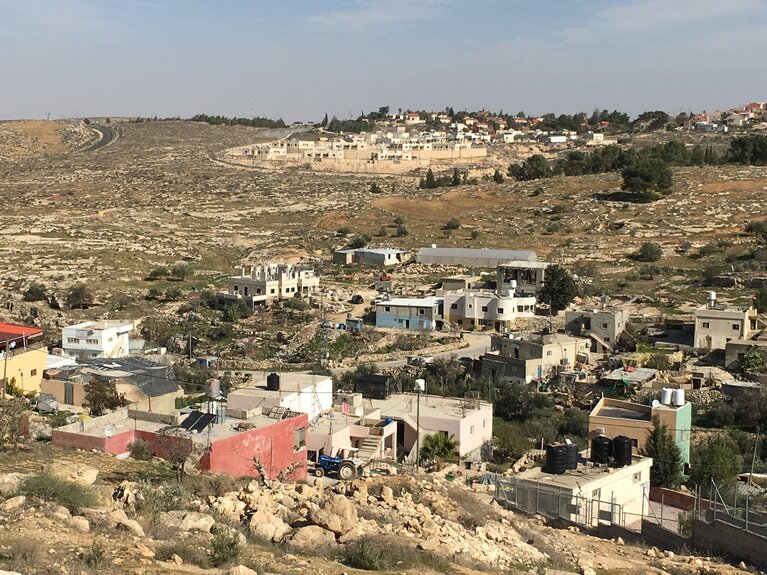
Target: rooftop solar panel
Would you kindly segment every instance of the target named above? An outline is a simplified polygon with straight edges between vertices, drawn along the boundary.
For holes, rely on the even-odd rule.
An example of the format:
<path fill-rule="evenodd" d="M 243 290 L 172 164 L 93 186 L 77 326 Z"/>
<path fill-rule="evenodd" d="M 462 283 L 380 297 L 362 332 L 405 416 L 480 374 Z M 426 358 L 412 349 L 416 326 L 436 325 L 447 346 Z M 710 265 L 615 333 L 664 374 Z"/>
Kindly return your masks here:
<path fill-rule="evenodd" d="M 197 410 L 193 410 L 188 416 L 180 425 L 183 429 L 190 430 L 196 423 L 204 414 Z"/>

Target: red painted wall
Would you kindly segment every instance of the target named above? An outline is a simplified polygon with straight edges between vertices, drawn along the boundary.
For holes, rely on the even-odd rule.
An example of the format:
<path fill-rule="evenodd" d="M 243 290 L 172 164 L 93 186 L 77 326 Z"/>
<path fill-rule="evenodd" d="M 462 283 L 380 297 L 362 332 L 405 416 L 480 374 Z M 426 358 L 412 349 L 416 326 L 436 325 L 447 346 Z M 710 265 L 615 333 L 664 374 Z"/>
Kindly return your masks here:
<path fill-rule="evenodd" d="M 297 452 L 293 451 L 294 431 L 308 427 L 308 416 L 303 414 L 296 417 L 280 421 L 266 427 L 245 431 L 231 437 L 213 442 L 210 451 L 201 458 L 199 468 L 213 472 L 229 474 L 233 476 L 259 476 L 253 464 L 253 458 L 258 458 L 264 466 L 269 479 L 275 479 L 279 472 L 295 462 L 299 462 L 300 466 L 287 478 L 294 481 L 307 479 L 307 452 L 305 448 Z"/>

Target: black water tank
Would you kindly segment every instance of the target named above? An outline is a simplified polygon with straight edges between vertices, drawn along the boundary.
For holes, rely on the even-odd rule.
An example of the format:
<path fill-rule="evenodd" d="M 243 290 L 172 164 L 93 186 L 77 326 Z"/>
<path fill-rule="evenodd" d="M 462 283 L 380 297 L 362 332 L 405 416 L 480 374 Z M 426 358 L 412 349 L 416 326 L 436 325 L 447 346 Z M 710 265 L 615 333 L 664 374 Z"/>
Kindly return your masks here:
<path fill-rule="evenodd" d="M 578 445 L 574 443 L 570 443 L 565 445 L 566 453 L 566 466 L 568 470 L 573 470 L 577 468 L 578 458 L 579 456 Z"/>
<path fill-rule="evenodd" d="M 591 455 L 590 459 L 593 463 L 604 464 L 608 464 L 612 445 L 612 441 L 604 435 L 598 435 L 591 440 Z"/>
<path fill-rule="evenodd" d="M 546 447 L 546 462 L 543 470 L 545 473 L 556 474 L 563 474 L 567 470 L 566 451 L 565 445 L 561 444 L 548 444 Z"/>
<path fill-rule="evenodd" d="M 280 387 L 280 376 L 276 373 L 270 373 L 267 377 L 267 390 L 274 391 L 279 391 Z"/>
<path fill-rule="evenodd" d="M 631 438 L 621 435 L 615 437 L 613 440 L 613 445 L 614 463 L 615 467 L 621 467 L 629 465 L 632 463 L 632 454 L 633 442 Z"/>

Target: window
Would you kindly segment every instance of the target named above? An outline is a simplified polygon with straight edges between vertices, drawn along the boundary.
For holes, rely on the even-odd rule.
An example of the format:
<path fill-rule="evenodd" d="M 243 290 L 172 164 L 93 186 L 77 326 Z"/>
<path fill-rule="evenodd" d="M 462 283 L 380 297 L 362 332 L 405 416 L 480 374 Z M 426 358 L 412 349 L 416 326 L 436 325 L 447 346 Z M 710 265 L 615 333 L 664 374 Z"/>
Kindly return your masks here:
<path fill-rule="evenodd" d="M 109 337 L 108 340 L 109 343 L 113 342 L 114 338 L 115 337 Z"/>
<path fill-rule="evenodd" d="M 233 285 L 233 291 L 236 292 L 237 292 L 239 288 L 238 289 L 238 285 Z"/>
<path fill-rule="evenodd" d="M 275 290 L 273 287 L 270 291 L 270 294 L 275 294 Z"/>
<path fill-rule="evenodd" d="M 419 309 L 418 312 L 419 315 L 425 315 L 425 309 Z"/>
<path fill-rule="evenodd" d="M 504 309 L 502 308 L 498 308 L 497 311 L 499 314 L 503 314 L 504 313 Z"/>
<path fill-rule="evenodd" d="M 225 300 L 222 298 L 218 298 L 218 303 L 219 305 L 223 305 L 225 304 Z"/>
<path fill-rule="evenodd" d="M 601 326 L 602 329 L 607 329 L 608 325 L 607 323 L 602 323 Z"/>
<path fill-rule="evenodd" d="M 487 424 L 487 420 L 485 419 L 483 419 L 483 429 L 486 428 Z"/>
<path fill-rule="evenodd" d="M 261 288 L 256 288 L 256 294 L 261 294 L 262 292 Z"/>
<path fill-rule="evenodd" d="M 79 343 L 80 340 L 77 338 L 72 337 L 68 337 L 67 339 L 67 343 L 75 344 Z"/>
<path fill-rule="evenodd" d="M 474 433 L 474 425 L 471 425 L 470 428 L 470 435 L 473 435 Z"/>
<path fill-rule="evenodd" d="M 513 357 L 515 358 L 519 358 L 519 348 L 514 348 L 513 351 Z"/>
<path fill-rule="evenodd" d="M 549 349 L 546 353 L 547 356 L 551 356 L 552 355 L 552 351 L 550 350 Z"/>
<path fill-rule="evenodd" d="M 249 295 L 249 290 L 247 286 L 245 286 L 244 289 L 244 295 L 247 296 Z"/>
<path fill-rule="evenodd" d="M 735 330 L 740 330 L 740 325 L 739 323 L 735 323 L 732 325 L 732 329 Z"/>
<path fill-rule="evenodd" d="M 453 303 L 452 305 L 451 303 L 451 309 L 457 309 L 457 303 Z"/>
<path fill-rule="evenodd" d="M 481 309 L 482 312 L 487 312 L 488 310 L 488 306 L 482 306 Z"/>
<path fill-rule="evenodd" d="M 468 304 L 468 308 L 471 309 L 472 309 L 472 304 Z"/>
<path fill-rule="evenodd" d="M 633 481 L 636 482 L 641 482 L 641 472 L 638 472 L 633 474 Z"/>
<path fill-rule="evenodd" d="M 702 328 L 707 329 L 710 327 L 710 323 L 708 322 L 703 322 L 702 324 Z"/>
<path fill-rule="evenodd" d="M 99 343 L 98 340 L 99 339 L 86 339 L 86 342 L 87 344 L 96 345 Z"/>
<path fill-rule="evenodd" d="M 37 374 L 37 369 L 32 369 L 30 372 L 30 376 L 36 376 Z"/>
<path fill-rule="evenodd" d="M 293 448 L 294 452 L 302 450 L 306 447 L 306 428 L 302 428 L 293 431 Z"/>
<path fill-rule="evenodd" d="M 463 325 L 463 319 L 457 319 L 456 323 L 459 325 Z"/>
<path fill-rule="evenodd" d="M 384 308 L 385 312 L 390 312 L 391 310 L 390 306 L 385 306 Z"/>
<path fill-rule="evenodd" d="M 638 440 L 636 439 L 632 439 L 632 445 L 634 448 L 638 448 Z"/>

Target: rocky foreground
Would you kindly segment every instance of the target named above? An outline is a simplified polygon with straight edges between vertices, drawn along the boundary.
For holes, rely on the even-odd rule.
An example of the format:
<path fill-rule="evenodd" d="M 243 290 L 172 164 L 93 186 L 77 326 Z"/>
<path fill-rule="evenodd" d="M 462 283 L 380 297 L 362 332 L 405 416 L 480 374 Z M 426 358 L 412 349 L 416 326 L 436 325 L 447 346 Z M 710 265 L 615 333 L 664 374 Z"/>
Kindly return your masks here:
<path fill-rule="evenodd" d="M 218 493 L 194 495 L 171 482 L 157 483 L 123 481 L 115 485 L 99 482 L 96 468 L 59 462 L 47 466 L 46 474 L 97 491 L 101 505 L 79 508 L 64 506 L 36 495 L 22 494 L 27 474 L 9 473 L 0 476 L 0 568 L 10 568 L 19 573 L 170 573 L 175 572 L 218 573 L 359 573 L 349 565 L 392 572 L 502 573 L 704 573 L 737 574 L 743 570 L 702 557 L 682 555 L 589 537 L 575 530 L 551 529 L 541 517 L 530 518 L 512 513 L 495 503 L 483 485 L 466 486 L 460 477 L 449 482 L 443 472 L 416 477 L 402 476 L 379 477 L 332 485 L 251 480 L 230 491 L 223 490 L 235 481 L 206 475 L 206 480 L 218 481 Z"/>

